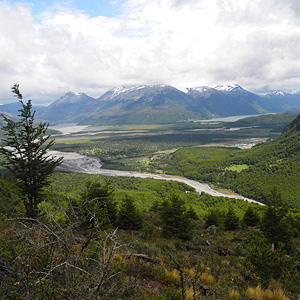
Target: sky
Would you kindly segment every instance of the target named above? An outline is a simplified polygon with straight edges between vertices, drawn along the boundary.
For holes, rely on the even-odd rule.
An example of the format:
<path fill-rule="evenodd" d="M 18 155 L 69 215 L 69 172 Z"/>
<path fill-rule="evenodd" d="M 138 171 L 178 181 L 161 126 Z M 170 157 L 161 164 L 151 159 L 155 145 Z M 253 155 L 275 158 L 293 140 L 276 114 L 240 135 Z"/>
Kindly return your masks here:
<path fill-rule="evenodd" d="M 97 98 L 109 89 L 119 86 L 167 84 L 183 90 L 190 87 L 209 86 L 236 83 L 253 93 L 264 93 L 277 89 L 291 92 L 300 91 L 300 0 L 87 0 L 53 1 L 49 0 L 19 1 L 0 1 L 0 105 L 15 101 L 10 90 L 13 83 L 19 83 L 21 91 L 25 99 L 32 99 L 33 103 L 48 105 L 69 91 L 86 93 L 90 96 Z"/>

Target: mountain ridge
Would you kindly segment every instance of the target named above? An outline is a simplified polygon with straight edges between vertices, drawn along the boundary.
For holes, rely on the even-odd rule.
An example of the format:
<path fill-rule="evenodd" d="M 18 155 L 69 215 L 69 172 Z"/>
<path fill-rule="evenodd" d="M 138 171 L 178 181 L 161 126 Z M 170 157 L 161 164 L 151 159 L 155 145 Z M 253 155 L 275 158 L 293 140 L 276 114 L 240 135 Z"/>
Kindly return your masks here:
<path fill-rule="evenodd" d="M 285 92 L 279 90 L 275 90 L 263 96 L 252 93 L 235 83 L 227 85 L 218 85 L 213 88 L 206 86 L 200 86 L 192 88 L 186 88 L 186 91 L 182 91 L 172 86 L 163 84 L 159 85 L 155 85 L 119 86 L 109 90 L 96 99 L 83 93 L 79 93 L 69 92 L 55 101 L 47 107 L 37 111 L 37 118 L 52 122 L 74 122 L 82 124 L 104 125 L 169 123 L 189 121 L 203 119 L 209 119 L 215 117 L 225 117 L 235 115 L 245 115 L 266 113 L 273 112 L 281 112 L 300 109 L 300 93 L 293 94 Z M 0 111 L 3 106 L 9 114 L 14 108 L 8 104 L 0 106 Z"/>

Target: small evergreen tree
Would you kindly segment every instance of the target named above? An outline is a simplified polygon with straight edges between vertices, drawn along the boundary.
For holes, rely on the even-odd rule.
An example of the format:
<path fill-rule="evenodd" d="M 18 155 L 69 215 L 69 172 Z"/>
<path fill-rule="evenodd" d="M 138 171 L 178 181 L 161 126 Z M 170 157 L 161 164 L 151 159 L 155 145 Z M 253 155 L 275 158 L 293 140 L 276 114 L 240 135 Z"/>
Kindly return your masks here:
<path fill-rule="evenodd" d="M 276 248 L 279 242 L 283 243 L 286 250 L 290 251 L 294 248 L 293 239 L 294 231 L 288 218 L 287 219 L 288 213 L 288 207 L 280 207 L 268 206 L 262 219 L 261 225 L 261 229 L 265 236 L 270 242 L 275 244 Z"/>
<path fill-rule="evenodd" d="M 223 217 L 219 210 L 215 209 L 211 209 L 209 213 L 205 218 L 205 227 L 207 228 L 212 225 L 219 226 L 221 225 L 223 221 Z"/>
<path fill-rule="evenodd" d="M 44 187 L 49 184 L 49 176 L 53 173 L 55 168 L 61 163 L 62 158 L 55 158 L 47 153 L 50 148 L 54 144 L 54 140 L 49 140 L 51 136 L 46 134 L 48 127 L 47 123 L 41 123 L 36 126 L 34 124 L 35 111 L 32 113 L 32 105 L 30 99 L 26 104 L 22 101 L 23 97 L 19 90 L 19 85 L 15 84 L 12 88 L 12 91 L 19 100 L 22 106 L 20 110 L 20 119 L 16 122 L 1 114 L 7 124 L 2 127 L 5 136 L 2 140 L 2 144 L 0 147 L 0 153 L 5 159 L 2 165 L 12 172 L 18 183 L 23 196 L 23 202 L 25 206 L 27 217 L 35 219 L 38 215 L 38 205 L 42 200 L 41 195 Z"/>
<path fill-rule="evenodd" d="M 114 188 L 108 179 L 105 183 L 86 181 L 86 191 L 82 193 L 80 199 L 73 201 L 72 205 L 77 211 L 77 215 L 79 219 L 81 228 L 86 230 L 87 229 L 92 229 L 99 226 L 104 229 L 117 224 L 117 204 L 113 196 Z"/>
<path fill-rule="evenodd" d="M 240 225 L 240 221 L 239 219 L 233 210 L 232 207 L 230 207 L 225 217 L 224 224 L 225 228 L 228 230 L 236 230 L 238 229 Z"/>
<path fill-rule="evenodd" d="M 189 208 L 186 213 L 186 215 L 187 217 L 192 219 L 193 220 L 199 220 L 199 218 L 196 212 L 193 207 L 189 207 Z"/>
<path fill-rule="evenodd" d="M 273 186 L 270 190 L 270 192 L 268 196 L 267 197 L 266 202 L 269 206 L 270 205 L 277 207 L 280 207 L 284 205 L 284 201 L 283 201 L 281 192 L 280 191 L 277 186 Z"/>
<path fill-rule="evenodd" d="M 258 213 L 251 207 L 248 207 L 243 218 L 243 223 L 247 226 L 257 226 L 260 221 L 260 217 Z"/>
<path fill-rule="evenodd" d="M 119 209 L 118 218 L 118 224 L 120 229 L 131 230 L 138 230 L 142 228 L 144 224 L 144 218 L 142 214 L 138 209 L 135 204 L 133 198 L 127 195 L 126 194 L 123 200 Z"/>
<path fill-rule="evenodd" d="M 162 222 L 163 234 L 167 237 L 177 237 L 184 240 L 187 240 L 191 238 L 194 225 L 194 220 L 190 216 L 186 209 L 185 202 L 175 195 L 173 195 L 170 201 L 164 200 L 160 208 L 160 218 Z"/>

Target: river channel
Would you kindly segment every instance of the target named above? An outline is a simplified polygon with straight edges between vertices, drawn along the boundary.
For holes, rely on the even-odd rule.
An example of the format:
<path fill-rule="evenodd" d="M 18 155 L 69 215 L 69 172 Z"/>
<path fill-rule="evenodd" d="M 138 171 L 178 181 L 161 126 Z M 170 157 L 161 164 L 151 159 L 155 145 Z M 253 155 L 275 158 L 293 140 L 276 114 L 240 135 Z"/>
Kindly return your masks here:
<path fill-rule="evenodd" d="M 51 154 L 58 157 L 64 157 L 63 162 L 58 168 L 59 171 L 77 172 L 81 173 L 102 175 L 109 176 L 133 177 L 140 178 L 148 178 L 173 181 L 182 182 L 194 188 L 198 194 L 204 192 L 213 196 L 219 196 L 237 199 L 259 204 L 265 205 L 261 203 L 252 199 L 247 198 L 240 195 L 225 194 L 212 189 L 209 185 L 192 180 L 182 177 L 162 174 L 162 175 L 157 174 L 143 173 L 128 171 L 101 169 L 102 165 L 100 160 L 96 158 L 84 156 L 74 152 L 68 152 L 50 151 L 50 155 Z"/>

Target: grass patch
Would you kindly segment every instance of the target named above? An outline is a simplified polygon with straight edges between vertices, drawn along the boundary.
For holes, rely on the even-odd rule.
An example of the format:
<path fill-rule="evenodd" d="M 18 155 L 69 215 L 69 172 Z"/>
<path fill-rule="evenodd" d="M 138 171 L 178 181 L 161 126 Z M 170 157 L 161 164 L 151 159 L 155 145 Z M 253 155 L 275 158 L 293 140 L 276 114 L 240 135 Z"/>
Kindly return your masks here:
<path fill-rule="evenodd" d="M 249 166 L 245 164 L 241 164 L 243 165 L 233 165 L 229 167 L 228 167 L 224 170 L 233 171 L 240 172 L 249 168 Z"/>
<path fill-rule="evenodd" d="M 139 124 L 141 125 L 138 124 L 134 125 L 124 125 L 114 126 L 114 128 L 108 130 L 141 130 L 154 130 L 159 129 L 163 126 L 162 125 L 156 124 Z"/>
<path fill-rule="evenodd" d="M 89 140 L 79 140 L 75 141 L 74 140 L 70 141 L 65 141 L 66 144 L 70 144 L 85 143 L 89 143 L 93 141 Z"/>

